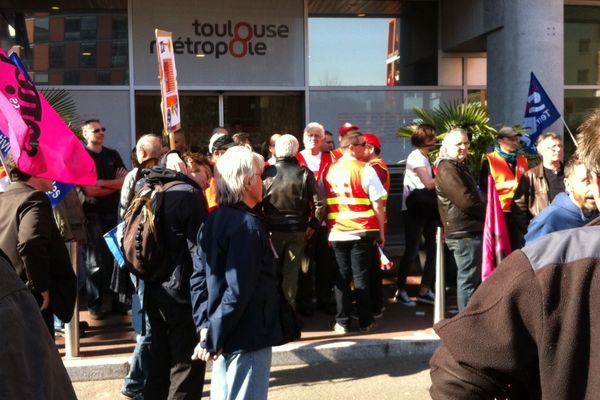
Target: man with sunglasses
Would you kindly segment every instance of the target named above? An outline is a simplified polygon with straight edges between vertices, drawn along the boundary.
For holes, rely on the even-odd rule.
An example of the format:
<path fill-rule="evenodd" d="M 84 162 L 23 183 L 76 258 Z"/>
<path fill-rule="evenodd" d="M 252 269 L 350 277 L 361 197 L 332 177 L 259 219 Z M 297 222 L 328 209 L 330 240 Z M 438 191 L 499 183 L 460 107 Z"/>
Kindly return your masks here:
<path fill-rule="evenodd" d="M 360 161 L 364 159 L 366 142 L 362 134 L 357 131 L 346 133 L 339 144 L 343 154 L 327 171 L 324 180 L 327 202 L 327 221 L 330 232 L 329 237 L 336 257 L 338 268 L 335 284 L 335 294 L 337 306 L 336 322 L 333 331 L 346 334 L 351 328 L 352 295 L 350 283 L 354 281 L 360 332 L 370 332 L 374 327 L 370 289 L 370 266 L 376 250 L 374 245 L 377 240 L 383 246 L 385 242 L 384 224 L 385 220 L 383 198 L 387 193 L 373 168 Z"/>
<path fill-rule="evenodd" d="M 106 130 L 98 119 L 85 121 L 82 130 L 88 152 L 95 162 L 97 173 L 97 182 L 95 186 L 85 186 L 81 188 L 85 195 L 84 210 L 88 222 L 89 242 L 86 247 L 87 292 L 88 310 L 92 319 L 102 319 L 104 315 L 102 304 L 103 295 L 108 289 L 113 269 L 113 258 L 104 241 L 103 235 L 117 225 L 117 214 L 120 198 L 120 192 L 124 179 L 128 172 L 118 152 L 104 146 L 105 134 Z M 127 310 L 120 304 L 114 304 L 118 309 L 114 311 L 124 312 Z"/>

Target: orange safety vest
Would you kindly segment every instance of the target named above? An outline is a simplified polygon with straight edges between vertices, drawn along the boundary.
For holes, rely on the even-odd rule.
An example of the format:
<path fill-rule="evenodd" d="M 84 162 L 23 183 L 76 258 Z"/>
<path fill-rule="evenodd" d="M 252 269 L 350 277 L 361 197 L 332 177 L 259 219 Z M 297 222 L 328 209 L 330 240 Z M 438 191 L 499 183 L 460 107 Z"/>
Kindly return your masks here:
<path fill-rule="evenodd" d="M 367 164 L 373 168 L 377 174 L 383 186 L 387 193 L 381 197 L 382 202 L 385 216 L 385 229 L 387 233 L 387 224 L 388 220 L 387 215 L 387 205 L 388 195 L 390 187 L 390 173 L 386 163 L 383 159 L 377 157 L 377 158 L 370 160 Z"/>
<path fill-rule="evenodd" d="M 337 149 L 333 149 L 330 153 L 332 160 L 332 162 L 335 162 L 344 155 L 341 148 L 335 148 Z"/>
<path fill-rule="evenodd" d="M 214 176 L 210 179 L 209 183 L 209 187 L 205 190 L 204 194 L 207 201 L 208 207 L 208 211 L 210 212 L 214 211 L 217 207 L 218 206 L 216 192 L 216 181 L 214 177 Z"/>
<path fill-rule="evenodd" d="M 347 233 L 357 233 L 371 231 L 379 231 L 379 225 L 368 194 L 362 187 L 362 173 L 365 163 L 357 160 L 339 160 L 332 164 L 326 174 L 324 181 L 326 193 L 327 213 L 327 222 L 330 230 Z"/>
<path fill-rule="evenodd" d="M 499 199 L 503 212 L 510 212 L 511 208 L 512 200 L 514 196 L 519 182 L 521 178 L 528 169 L 527 159 L 522 155 L 518 155 L 516 158 L 516 169 L 515 173 L 512 172 L 507 162 L 496 152 L 492 152 L 487 154 L 486 154 L 490 167 L 490 173 L 494 180 Z"/>

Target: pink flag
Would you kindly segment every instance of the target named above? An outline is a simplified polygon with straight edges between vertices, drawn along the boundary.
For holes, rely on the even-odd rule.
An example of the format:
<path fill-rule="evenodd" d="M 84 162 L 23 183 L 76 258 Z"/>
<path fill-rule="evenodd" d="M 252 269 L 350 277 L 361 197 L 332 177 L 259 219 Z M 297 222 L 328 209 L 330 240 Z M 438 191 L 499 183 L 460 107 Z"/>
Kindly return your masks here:
<path fill-rule="evenodd" d="M 486 214 L 483 235 L 482 266 L 482 281 L 488 278 L 504 257 L 511 253 L 509 237 L 504 216 L 496 189 L 494 179 L 489 174 L 488 183 Z"/>
<path fill-rule="evenodd" d="M 10 101 L 5 97 L 0 95 L 0 135 L 2 135 L 2 147 L 0 151 L 5 158 L 10 148 L 5 138 L 8 136 L 10 141 L 10 137 L 22 136 L 26 134 L 28 130 L 28 128 L 21 116 L 18 110 L 18 103 L 15 99 Z"/>
<path fill-rule="evenodd" d="M 11 152 L 19 169 L 31 175 L 51 179 L 62 182 L 84 185 L 96 185 L 96 171 L 94 163 L 82 144 L 42 95 L 5 53 L 0 48 L 0 93 L 12 105 L 18 110 L 27 128 L 24 132 L 20 131 L 11 123 L 12 130 L 8 130 L 6 126 L 0 128 L 4 133 L 10 135 Z M 5 114 L 5 119 L 10 122 L 10 117 Z"/>

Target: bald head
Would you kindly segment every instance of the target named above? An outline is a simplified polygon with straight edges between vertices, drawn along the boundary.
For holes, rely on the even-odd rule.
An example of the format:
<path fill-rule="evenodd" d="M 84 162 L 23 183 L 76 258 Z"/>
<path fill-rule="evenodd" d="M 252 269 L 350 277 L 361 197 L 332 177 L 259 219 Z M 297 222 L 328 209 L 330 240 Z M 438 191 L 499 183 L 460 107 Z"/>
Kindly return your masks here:
<path fill-rule="evenodd" d="M 136 145 L 136 157 L 139 163 L 141 164 L 148 160 L 153 159 L 159 160 L 162 154 L 162 145 L 160 137 L 154 134 L 148 134 L 141 136 Z"/>

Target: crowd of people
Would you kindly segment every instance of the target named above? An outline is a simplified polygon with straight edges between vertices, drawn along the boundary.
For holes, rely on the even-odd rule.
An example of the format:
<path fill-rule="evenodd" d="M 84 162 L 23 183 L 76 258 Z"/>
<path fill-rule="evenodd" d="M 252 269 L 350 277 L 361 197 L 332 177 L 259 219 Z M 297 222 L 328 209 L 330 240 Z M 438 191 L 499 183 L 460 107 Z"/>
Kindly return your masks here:
<path fill-rule="evenodd" d="M 173 149 L 166 148 L 160 136 L 148 133 L 140 137 L 132 154 L 135 167 L 128 172 L 118 152 L 104 146 L 106 130 L 99 119 L 87 120 L 81 128 L 88 152 L 96 164 L 97 183 L 74 190 L 53 213 L 46 194 L 53 182 L 21 172 L 8 158 L 7 165 L 12 183 L 0 197 L 0 245 L 2 262 L 10 263 L 35 298 L 51 336 L 71 319 L 76 292 L 84 285 L 90 319 L 104 319 L 108 313 L 129 313 L 132 294 L 141 302 L 141 328 L 121 394 L 136 399 L 199 399 L 202 395 L 206 362 L 212 361 L 211 399 L 267 398 L 272 347 L 286 341 L 280 313 L 282 301 L 300 316 L 309 317 L 319 310 L 333 316 L 330 329 L 337 334 L 372 331 L 385 310 L 379 249 L 385 248 L 390 173 L 381 156 L 382 145 L 378 136 L 347 122 L 338 128 L 338 148 L 334 148 L 333 135 L 317 122 L 308 123 L 302 135 L 303 150 L 296 136 L 284 133 L 271 135 L 264 145 L 262 156 L 253 150 L 250 135 L 241 132 L 231 135 L 224 127 L 215 128 L 205 154 L 189 151 L 184 134 L 174 134 Z M 492 176 L 513 251 L 534 243 L 510 258 L 522 269 L 532 269 L 526 258 L 553 232 L 582 226 L 597 218 L 598 183 L 590 152 L 580 151 L 563 164 L 563 138 L 549 131 L 538 138 L 539 164 L 529 169 L 527 158 L 519 152 L 518 133 L 508 126 L 499 130 L 493 151 L 485 155 L 478 179 L 468 163 L 470 133 L 459 126 L 445 133 L 440 145 L 435 127 L 424 124 L 417 126 L 410 140 L 414 148 L 406 161 L 402 207 L 406 246 L 397 270 L 397 290 L 392 300 L 407 307 L 435 303 L 435 228 L 441 225 L 456 268 L 458 318 L 437 327 L 445 344 L 434 359 L 432 393 L 442 398 L 452 391 L 453 374 L 472 358 L 460 359 L 449 349 L 463 339 L 457 329 L 476 331 L 478 322 L 493 326 L 493 322 L 468 318 L 465 313 L 494 301 L 477 297 L 481 283 L 482 237 L 486 215 L 485 192 Z M 162 249 L 159 275 L 145 280 L 117 265 L 102 236 L 128 217 L 128 210 L 145 187 L 165 186 L 158 229 Z M 418 292 L 412 298 L 407 291 L 407 278 L 423 242 L 426 256 Z M 65 241 L 82 242 L 79 283 L 72 271 Z M 505 287 L 498 296 L 524 287 Z M 499 291 L 487 284 L 482 291 Z M 439 147 L 436 157 L 429 157 Z"/>

